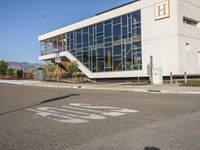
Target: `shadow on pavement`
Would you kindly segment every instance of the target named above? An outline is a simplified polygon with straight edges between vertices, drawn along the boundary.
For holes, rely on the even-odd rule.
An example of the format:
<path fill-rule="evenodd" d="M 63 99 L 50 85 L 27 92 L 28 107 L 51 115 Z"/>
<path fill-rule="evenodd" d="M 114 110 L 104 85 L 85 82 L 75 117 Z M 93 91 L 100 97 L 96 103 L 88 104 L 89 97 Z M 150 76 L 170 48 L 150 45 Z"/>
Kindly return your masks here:
<path fill-rule="evenodd" d="M 159 148 L 153 147 L 145 147 L 144 150 L 161 150 Z"/>
<path fill-rule="evenodd" d="M 30 105 L 31 106 L 26 106 L 21 108 L 6 112 L 0 114 L 0 116 L 12 113 L 26 109 L 36 106 L 38 106 L 45 103 L 48 103 L 60 100 L 74 96 L 78 96 L 81 94 L 70 94 L 68 95 L 62 96 L 60 97 L 52 98 L 39 102 L 41 103 Z"/>
<path fill-rule="evenodd" d="M 39 103 L 41 104 L 55 101 L 63 99 L 68 98 L 72 96 L 79 96 L 81 94 L 70 94 L 68 95 L 67 95 L 59 97 L 53 98 L 46 100 L 45 100 Z"/>

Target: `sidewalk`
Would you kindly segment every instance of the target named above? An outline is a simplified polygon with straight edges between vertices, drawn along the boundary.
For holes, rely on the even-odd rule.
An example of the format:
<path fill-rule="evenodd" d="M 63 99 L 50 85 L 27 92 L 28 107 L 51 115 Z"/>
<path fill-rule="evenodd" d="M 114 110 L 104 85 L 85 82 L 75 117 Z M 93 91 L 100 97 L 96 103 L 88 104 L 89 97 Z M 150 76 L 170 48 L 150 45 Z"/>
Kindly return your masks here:
<path fill-rule="evenodd" d="M 33 80 L 0 80 L 0 83 L 4 83 L 20 85 L 25 85 L 34 86 L 47 87 L 66 88 L 75 88 L 84 89 L 103 90 L 109 90 L 126 91 L 139 92 L 158 93 L 170 93 L 189 94 L 200 94 L 200 87 L 180 87 L 176 85 L 158 85 L 160 86 L 152 85 L 134 85 L 129 82 L 117 83 L 105 83 L 103 84 L 99 83 L 93 84 L 89 83 L 81 84 L 63 83 L 44 82 L 37 81 Z"/>

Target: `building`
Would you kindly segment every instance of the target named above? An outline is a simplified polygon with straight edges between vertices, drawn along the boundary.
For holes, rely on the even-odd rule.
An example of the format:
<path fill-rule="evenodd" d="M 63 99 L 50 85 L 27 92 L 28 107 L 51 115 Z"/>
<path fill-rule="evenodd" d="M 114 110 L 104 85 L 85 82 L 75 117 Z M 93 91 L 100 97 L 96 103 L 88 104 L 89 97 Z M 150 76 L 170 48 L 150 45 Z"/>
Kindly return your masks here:
<path fill-rule="evenodd" d="M 163 76 L 169 76 L 171 72 L 176 75 L 180 75 L 185 73 L 192 75 L 200 75 L 200 4 L 200 0 L 133 0 L 131 2 L 98 14 L 93 17 L 51 32 L 38 37 L 41 45 L 41 55 L 39 56 L 39 60 L 54 60 L 57 56 L 56 52 L 58 53 L 62 60 L 76 61 L 81 71 L 85 73 L 90 78 L 96 79 L 105 78 L 120 78 L 143 77 L 148 77 L 151 71 L 147 71 L 152 67 L 161 70 Z"/>

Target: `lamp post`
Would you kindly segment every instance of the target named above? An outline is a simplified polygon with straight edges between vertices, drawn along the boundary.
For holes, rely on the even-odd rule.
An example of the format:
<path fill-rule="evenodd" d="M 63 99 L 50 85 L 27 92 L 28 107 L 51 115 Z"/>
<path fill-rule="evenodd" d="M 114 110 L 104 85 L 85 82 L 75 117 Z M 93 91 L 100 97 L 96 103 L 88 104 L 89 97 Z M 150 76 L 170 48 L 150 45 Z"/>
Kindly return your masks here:
<path fill-rule="evenodd" d="M 56 54 L 55 60 L 56 66 L 56 72 L 57 80 L 57 84 L 59 81 L 59 68 L 58 63 L 62 62 L 61 61 L 60 54 L 58 50 L 57 49 L 55 50 Z"/>

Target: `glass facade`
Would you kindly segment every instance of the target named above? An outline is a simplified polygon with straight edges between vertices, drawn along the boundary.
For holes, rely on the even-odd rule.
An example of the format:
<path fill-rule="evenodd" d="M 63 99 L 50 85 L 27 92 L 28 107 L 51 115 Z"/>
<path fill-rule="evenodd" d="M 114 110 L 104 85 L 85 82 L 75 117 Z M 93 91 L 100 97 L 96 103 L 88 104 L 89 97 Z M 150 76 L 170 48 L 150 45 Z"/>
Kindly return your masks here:
<path fill-rule="evenodd" d="M 134 70 L 142 70 L 142 61 L 141 26 L 141 15 L 140 10 L 131 13 L 102 22 L 67 33 L 41 42 L 41 55 L 45 55 L 53 53 L 57 50 L 60 51 L 68 51 L 72 54 L 89 69 L 93 72 L 123 71 Z"/>

